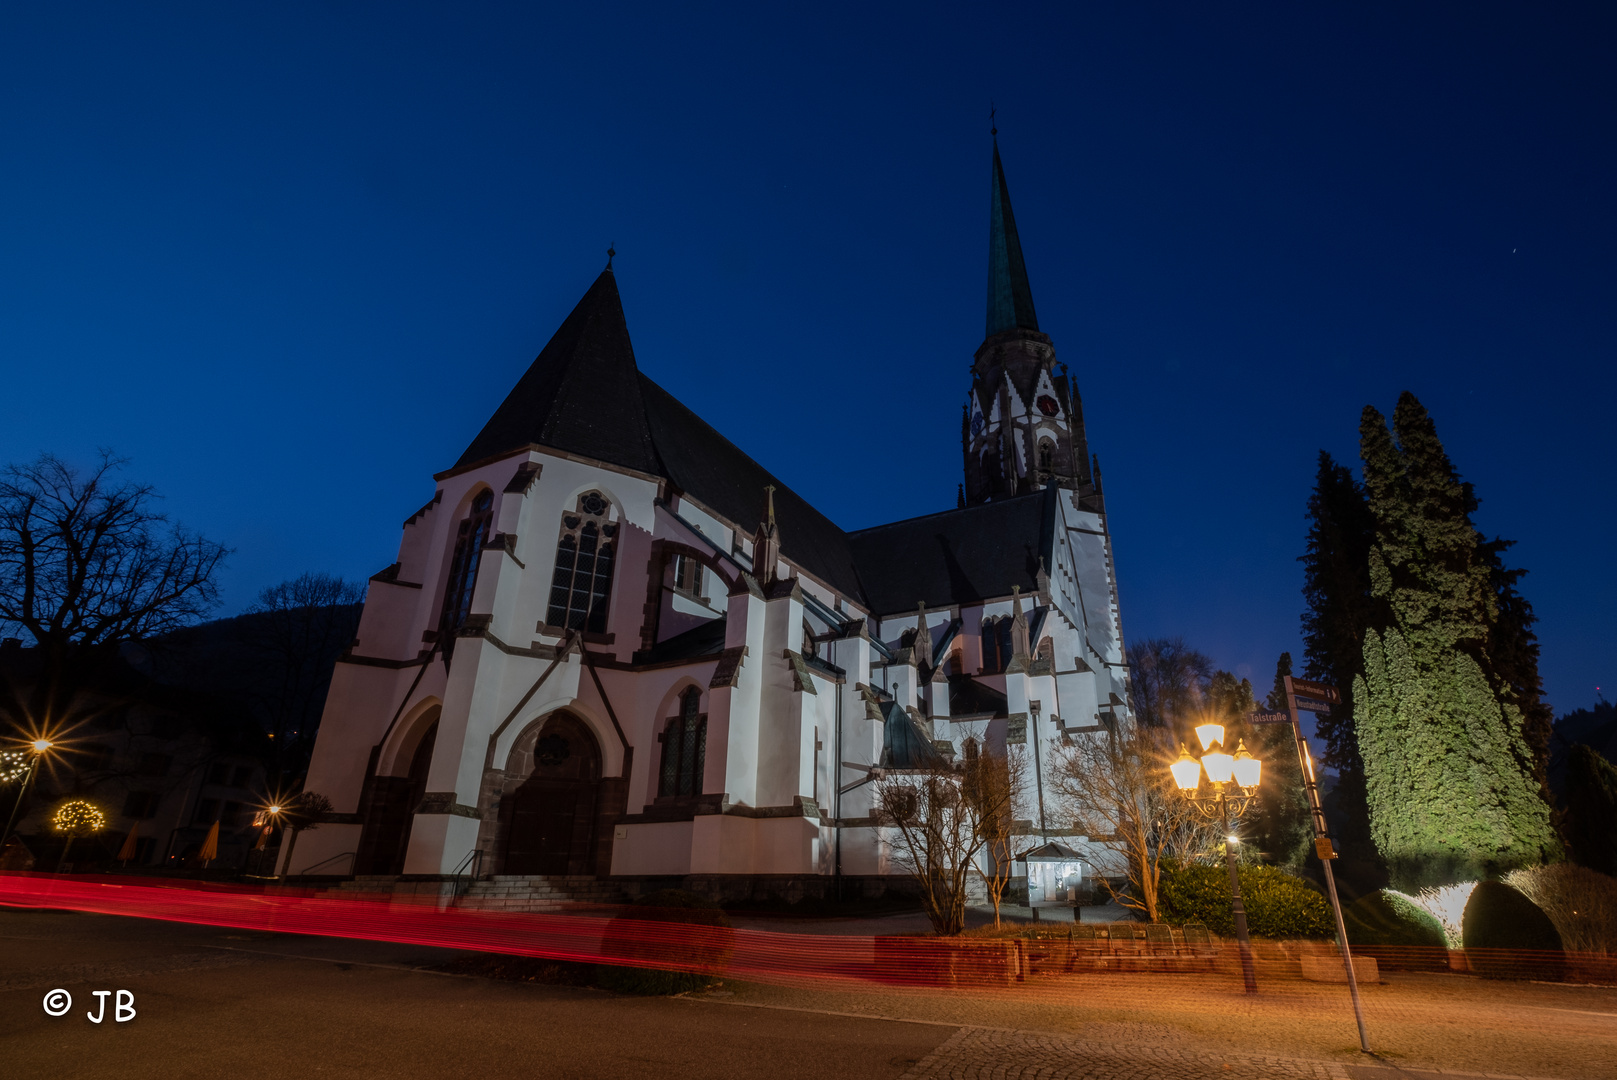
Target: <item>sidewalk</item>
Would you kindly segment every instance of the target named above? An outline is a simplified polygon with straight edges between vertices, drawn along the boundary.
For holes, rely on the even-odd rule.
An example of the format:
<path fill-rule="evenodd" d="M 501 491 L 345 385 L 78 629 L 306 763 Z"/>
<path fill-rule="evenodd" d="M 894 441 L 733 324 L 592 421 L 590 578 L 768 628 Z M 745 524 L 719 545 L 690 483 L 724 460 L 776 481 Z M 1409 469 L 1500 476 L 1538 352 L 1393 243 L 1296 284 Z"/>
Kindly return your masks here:
<path fill-rule="evenodd" d="M 730 914 L 731 923 L 738 928 L 783 933 L 819 935 L 888 935 L 929 934 L 933 930 L 924 912 L 915 911 L 889 915 L 822 918 L 800 918 L 787 914 L 754 914 L 743 912 Z M 1082 922 L 1087 923 L 1105 923 L 1131 920 L 1134 915 L 1115 903 L 1085 906 L 1082 910 Z M 966 924 L 968 929 L 991 925 L 993 920 L 992 907 L 980 906 L 967 907 Z M 1002 903 L 1001 916 L 1003 921 L 1032 923 L 1032 913 L 1029 907 Z M 1041 925 L 1070 926 L 1072 922 L 1070 910 L 1041 909 Z"/>
<path fill-rule="evenodd" d="M 899 988 L 858 991 L 727 983 L 714 998 L 727 1004 L 796 1009 L 1012 1032 L 1014 1040 L 963 1035 L 943 1057 L 918 1065 L 910 1080 L 937 1077 L 1068 1077 L 1321 1076 L 1373 1080 L 1401 1075 L 1369 1068 L 1571 1080 L 1617 1080 L 1617 988 L 1484 980 L 1462 975 L 1394 972 L 1361 989 L 1373 1058 L 1361 1054 L 1346 986 L 1289 979 L 1261 979 L 1259 995 L 1244 995 L 1238 976 L 1111 974 L 1031 979 L 1024 991 L 978 992 Z"/>

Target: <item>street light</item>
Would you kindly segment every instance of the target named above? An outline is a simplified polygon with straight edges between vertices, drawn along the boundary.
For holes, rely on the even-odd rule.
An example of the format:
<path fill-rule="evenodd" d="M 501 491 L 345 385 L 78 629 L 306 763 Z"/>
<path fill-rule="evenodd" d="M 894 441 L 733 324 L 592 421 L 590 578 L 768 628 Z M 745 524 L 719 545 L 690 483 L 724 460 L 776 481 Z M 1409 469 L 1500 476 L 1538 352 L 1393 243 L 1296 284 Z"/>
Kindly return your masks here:
<path fill-rule="evenodd" d="M 39 763 L 47 752 L 52 748 L 53 744 L 49 739 L 39 738 L 32 741 L 29 746 L 31 757 L 27 764 L 17 797 L 4 832 L 0 832 L 0 856 L 2 856 L 11 835 L 12 828 L 16 821 L 28 789 L 38 769 Z"/>
<path fill-rule="evenodd" d="M 1262 762 L 1246 750 L 1242 740 L 1233 756 L 1223 748 L 1224 730 L 1223 725 L 1208 723 L 1194 729 L 1204 752 L 1199 761 L 1181 743 L 1181 755 L 1169 767 L 1180 793 L 1206 817 L 1219 816 L 1226 837 L 1225 856 L 1232 898 L 1232 909 L 1246 993 L 1257 993 L 1254 965 L 1234 854 L 1235 839 L 1230 829 L 1231 802 L 1237 819 L 1255 800 L 1261 779 Z M 1201 776 L 1205 772 L 1213 790 L 1209 795 L 1200 794 Z M 1230 794 L 1231 787 L 1239 789 L 1239 794 Z"/>

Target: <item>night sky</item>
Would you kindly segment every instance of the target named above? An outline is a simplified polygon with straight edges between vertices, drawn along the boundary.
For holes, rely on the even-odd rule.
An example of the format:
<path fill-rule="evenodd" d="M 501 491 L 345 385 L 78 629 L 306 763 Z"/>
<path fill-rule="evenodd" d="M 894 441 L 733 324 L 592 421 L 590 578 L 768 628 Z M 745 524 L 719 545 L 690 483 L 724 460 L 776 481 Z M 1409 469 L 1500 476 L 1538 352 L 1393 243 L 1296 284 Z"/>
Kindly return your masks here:
<path fill-rule="evenodd" d="M 1298 650 L 1303 514 L 1319 448 L 1356 464 L 1359 410 L 1413 390 L 1429 408 L 1456 465 L 1482 496 L 1479 527 L 1510 538 L 1539 616 L 1549 697 L 1559 711 L 1586 705 L 1615 677 L 1611 404 L 1617 336 L 1617 66 L 1611 5 L 1127 5 L 804 6 L 795 12 L 640 5 L 12 4 L 0 9 L 0 462 L 51 451 L 82 463 L 107 445 L 164 493 L 172 516 L 237 549 L 224 579 L 225 614 L 242 609 L 260 588 L 311 569 L 362 579 L 394 560 L 401 521 L 422 503 L 601 268 L 610 241 L 640 367 L 848 529 L 953 507 L 961 474 L 960 415 L 971 357 L 983 334 L 992 103 L 1041 325 L 1078 378 L 1106 483 L 1127 638 L 1178 634 L 1266 689 L 1279 650 Z"/>

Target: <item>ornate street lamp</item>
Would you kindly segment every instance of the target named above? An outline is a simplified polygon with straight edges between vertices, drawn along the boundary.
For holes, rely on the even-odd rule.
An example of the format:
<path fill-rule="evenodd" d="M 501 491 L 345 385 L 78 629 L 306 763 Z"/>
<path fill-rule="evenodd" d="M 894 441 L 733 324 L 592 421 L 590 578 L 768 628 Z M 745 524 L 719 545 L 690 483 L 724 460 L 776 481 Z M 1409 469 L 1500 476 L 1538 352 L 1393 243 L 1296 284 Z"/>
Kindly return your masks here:
<path fill-rule="evenodd" d="M 4 852 L 29 787 L 45 754 L 51 750 L 53 743 L 46 738 L 39 738 L 30 742 L 27 751 L 29 755 L 19 788 L 17 799 L 13 807 L 5 829 L 0 835 L 0 855 Z"/>
<path fill-rule="evenodd" d="M 1225 857 L 1230 883 L 1233 915 L 1246 993 L 1257 993 L 1255 971 L 1233 848 L 1236 841 L 1230 829 L 1231 814 L 1239 818 L 1255 801 L 1261 778 L 1262 762 L 1247 751 L 1242 740 L 1233 756 L 1224 749 L 1225 728 L 1216 722 L 1199 725 L 1195 730 L 1203 751 L 1199 761 L 1181 743 L 1181 755 L 1169 767 L 1180 793 L 1206 817 L 1220 818 L 1226 840 Z M 1202 794 L 1200 779 L 1204 771 L 1213 788 L 1210 794 Z"/>

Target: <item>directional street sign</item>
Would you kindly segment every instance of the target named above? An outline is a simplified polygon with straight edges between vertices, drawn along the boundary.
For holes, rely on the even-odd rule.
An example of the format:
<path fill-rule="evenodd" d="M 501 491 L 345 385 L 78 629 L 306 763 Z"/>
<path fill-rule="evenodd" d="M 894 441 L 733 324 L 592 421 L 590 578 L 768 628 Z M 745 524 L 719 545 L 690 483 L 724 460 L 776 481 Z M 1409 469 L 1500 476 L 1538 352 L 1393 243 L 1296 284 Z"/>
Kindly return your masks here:
<path fill-rule="evenodd" d="M 1295 698 L 1297 709 L 1318 713 L 1329 712 L 1335 707 L 1332 703 L 1320 700 L 1315 700 L 1299 696 Z"/>
<path fill-rule="evenodd" d="M 1300 697 L 1304 696 L 1318 699 L 1329 704 L 1340 704 L 1340 694 L 1335 687 L 1322 683 L 1293 677 L 1289 679 L 1292 690 Z"/>
<path fill-rule="evenodd" d="M 1246 715 L 1247 721 L 1252 724 L 1271 724 L 1290 723 L 1290 714 L 1285 711 L 1253 711 Z"/>

